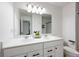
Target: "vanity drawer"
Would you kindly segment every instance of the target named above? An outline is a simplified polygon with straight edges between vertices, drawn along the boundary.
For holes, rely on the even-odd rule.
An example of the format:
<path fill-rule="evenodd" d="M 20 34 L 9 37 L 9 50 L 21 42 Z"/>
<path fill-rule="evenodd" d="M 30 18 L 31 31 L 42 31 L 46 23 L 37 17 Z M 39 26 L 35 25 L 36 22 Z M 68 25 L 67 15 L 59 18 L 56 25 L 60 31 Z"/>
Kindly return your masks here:
<path fill-rule="evenodd" d="M 44 54 L 47 54 L 54 53 L 54 47 L 49 47 L 45 49 L 44 50 Z"/>
<path fill-rule="evenodd" d="M 43 49 L 43 43 L 40 43 L 36 44 L 30 45 L 30 49 L 28 50 L 32 51 L 40 49 Z"/>
<path fill-rule="evenodd" d="M 28 46 L 21 46 L 23 47 L 18 47 L 12 48 L 4 49 L 4 55 L 5 57 L 9 57 L 17 55 L 30 51 L 29 49 L 31 48 Z"/>
<path fill-rule="evenodd" d="M 29 52 L 28 56 L 31 57 L 43 57 L 43 49 L 39 50 L 37 50 L 35 51 Z"/>
<path fill-rule="evenodd" d="M 12 56 L 15 57 L 28 57 L 28 54 L 24 53 L 25 54 L 16 55 L 18 56 Z"/>
<path fill-rule="evenodd" d="M 39 44 L 34 44 L 26 46 L 17 47 L 13 48 L 4 49 L 4 56 L 8 57 L 11 56 L 19 55 L 20 54 L 25 53 L 39 49 L 43 48 L 42 45 L 43 47 L 42 43 L 37 43 Z"/>
<path fill-rule="evenodd" d="M 57 41 L 45 42 L 44 44 L 44 48 L 50 47 L 58 45 L 62 45 L 63 43 L 63 41 L 61 40 L 57 40 Z"/>

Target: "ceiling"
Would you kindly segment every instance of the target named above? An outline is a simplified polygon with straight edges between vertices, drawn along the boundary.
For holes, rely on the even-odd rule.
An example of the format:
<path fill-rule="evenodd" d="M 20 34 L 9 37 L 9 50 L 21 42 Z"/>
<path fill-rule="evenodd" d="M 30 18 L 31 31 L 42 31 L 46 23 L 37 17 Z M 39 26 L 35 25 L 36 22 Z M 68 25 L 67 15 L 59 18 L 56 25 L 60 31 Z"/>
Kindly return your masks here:
<path fill-rule="evenodd" d="M 49 4 L 61 7 L 64 7 L 66 5 L 70 3 L 71 2 L 46 2 Z"/>

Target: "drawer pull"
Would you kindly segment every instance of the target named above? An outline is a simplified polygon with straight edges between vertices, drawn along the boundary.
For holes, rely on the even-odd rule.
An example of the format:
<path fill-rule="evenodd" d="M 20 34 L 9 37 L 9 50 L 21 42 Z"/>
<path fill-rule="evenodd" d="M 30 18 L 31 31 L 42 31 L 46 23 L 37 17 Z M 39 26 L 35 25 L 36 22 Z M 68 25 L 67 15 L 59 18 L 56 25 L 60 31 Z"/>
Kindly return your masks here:
<path fill-rule="evenodd" d="M 26 57 L 28 56 L 23 56 Z"/>
<path fill-rule="evenodd" d="M 57 49 L 56 47 L 55 49 Z"/>
<path fill-rule="evenodd" d="M 51 55 L 49 56 L 47 57 L 54 57 Z"/>
<path fill-rule="evenodd" d="M 34 56 L 41 55 L 38 53 L 36 54 L 32 55 Z"/>
<path fill-rule="evenodd" d="M 52 50 L 48 50 L 48 52 L 54 51 Z"/>

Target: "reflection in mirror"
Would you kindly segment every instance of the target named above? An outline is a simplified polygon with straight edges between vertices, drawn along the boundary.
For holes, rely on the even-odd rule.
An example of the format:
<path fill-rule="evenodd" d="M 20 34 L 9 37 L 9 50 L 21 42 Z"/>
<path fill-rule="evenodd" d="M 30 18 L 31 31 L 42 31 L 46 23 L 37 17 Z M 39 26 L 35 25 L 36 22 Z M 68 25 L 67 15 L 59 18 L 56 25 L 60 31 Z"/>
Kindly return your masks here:
<path fill-rule="evenodd" d="M 20 10 L 20 35 L 30 35 L 31 33 L 31 23 L 32 15 L 26 11 L 21 9 Z"/>
<path fill-rule="evenodd" d="M 47 34 L 51 33 L 51 26 L 52 20 L 51 19 L 51 15 L 44 14 L 43 16 L 42 14 L 42 32 L 43 34 Z"/>

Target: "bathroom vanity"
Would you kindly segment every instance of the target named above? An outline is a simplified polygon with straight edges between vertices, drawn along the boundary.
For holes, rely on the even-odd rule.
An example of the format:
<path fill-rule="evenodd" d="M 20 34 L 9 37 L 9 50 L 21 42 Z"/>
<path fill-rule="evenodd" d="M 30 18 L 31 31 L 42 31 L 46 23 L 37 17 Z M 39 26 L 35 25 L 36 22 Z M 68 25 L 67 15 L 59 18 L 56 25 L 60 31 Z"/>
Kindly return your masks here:
<path fill-rule="evenodd" d="M 34 34 L 35 30 L 36 31 L 40 33 L 40 37 L 42 38 L 30 38 L 32 37 L 26 38 L 18 38 L 5 42 L 3 42 L 3 47 L 4 57 L 62 57 L 63 55 L 63 40 L 62 38 L 50 35 L 42 37 L 42 34 L 46 34 L 50 33 L 51 35 L 52 31 L 52 16 L 47 14 L 41 14 L 43 15 L 29 13 L 25 10 L 24 9 L 15 7 L 15 18 L 14 25 L 15 29 L 13 33 L 14 33 L 15 37 L 22 36 L 26 36 Z M 34 35 L 33 37 L 35 37 Z"/>
<path fill-rule="evenodd" d="M 27 39 L 29 40 L 25 39 L 18 39 L 18 41 L 14 40 L 16 41 L 8 42 L 4 43 L 3 45 L 4 57 L 62 57 L 63 55 L 63 42 L 62 38 L 56 37 L 55 36 L 53 37 L 40 38 L 34 39 Z"/>

